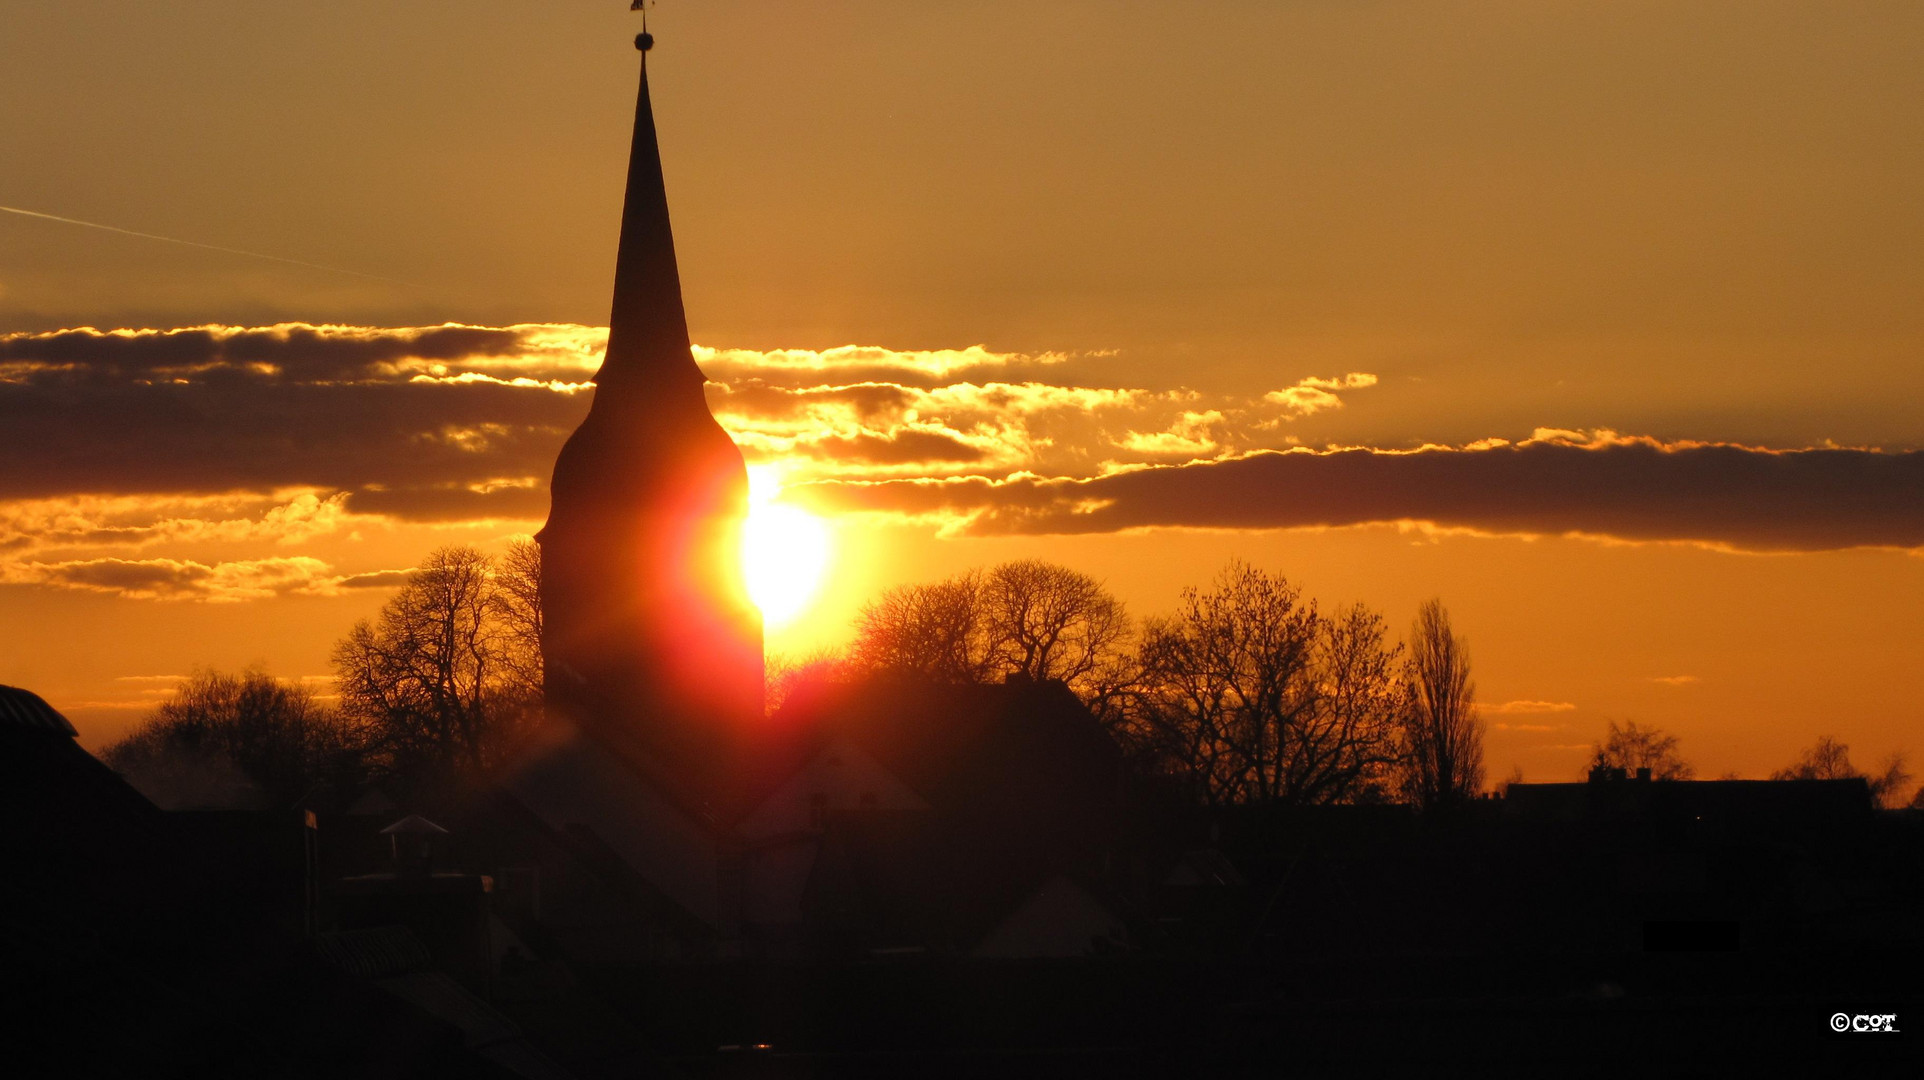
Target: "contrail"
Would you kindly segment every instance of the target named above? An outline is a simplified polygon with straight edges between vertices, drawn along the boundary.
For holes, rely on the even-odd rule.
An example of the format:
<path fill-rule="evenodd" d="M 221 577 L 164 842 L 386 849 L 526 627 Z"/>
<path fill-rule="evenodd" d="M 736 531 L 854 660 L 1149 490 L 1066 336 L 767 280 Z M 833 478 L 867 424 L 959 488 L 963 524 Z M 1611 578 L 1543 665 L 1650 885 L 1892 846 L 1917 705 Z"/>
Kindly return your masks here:
<path fill-rule="evenodd" d="M 366 273 L 268 254 L 174 238 L 9 206 L 0 205 L 0 211 L 40 219 L 92 228 L 139 238 L 159 241 L 259 259 L 416 288 L 422 287 L 413 283 Z"/>

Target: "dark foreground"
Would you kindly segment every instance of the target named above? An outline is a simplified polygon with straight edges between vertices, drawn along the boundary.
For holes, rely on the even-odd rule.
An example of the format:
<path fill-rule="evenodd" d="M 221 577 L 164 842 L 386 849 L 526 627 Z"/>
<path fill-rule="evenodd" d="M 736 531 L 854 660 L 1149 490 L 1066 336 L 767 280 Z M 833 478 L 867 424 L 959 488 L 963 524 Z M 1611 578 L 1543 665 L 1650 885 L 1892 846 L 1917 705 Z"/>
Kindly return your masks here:
<path fill-rule="evenodd" d="M 1737 1069 L 1843 1070 L 1845 1075 L 1914 1075 L 1919 1048 L 1903 1020 L 1918 1017 L 1918 951 L 1867 950 L 1857 954 L 1744 954 L 1539 959 L 1465 956 L 1379 957 L 1265 965 L 1136 961 L 876 964 L 835 966 L 726 966 L 649 972 L 604 970 L 590 975 L 608 1002 L 641 1023 L 669 1060 L 690 1075 L 725 1077 L 1061 1076 L 1656 1075 Z M 1869 1011 L 1900 1013 L 1898 1033 L 1832 1033 L 1831 1015 Z"/>

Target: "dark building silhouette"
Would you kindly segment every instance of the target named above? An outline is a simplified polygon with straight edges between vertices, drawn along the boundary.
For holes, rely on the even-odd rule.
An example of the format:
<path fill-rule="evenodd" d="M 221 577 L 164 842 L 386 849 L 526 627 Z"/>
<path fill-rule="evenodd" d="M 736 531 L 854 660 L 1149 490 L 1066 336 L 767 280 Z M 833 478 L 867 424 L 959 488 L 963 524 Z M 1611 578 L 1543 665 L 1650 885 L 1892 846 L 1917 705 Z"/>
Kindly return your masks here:
<path fill-rule="evenodd" d="M 1646 768 L 1633 775 L 1622 769 L 1597 768 L 1584 783 L 1516 783 L 1508 786 L 1503 804 L 1510 815 L 1558 820 L 1684 822 L 1706 827 L 1740 823 L 1748 827 L 1781 827 L 1793 824 L 1847 826 L 1870 820 L 1876 807 L 1864 778 L 1828 780 L 1652 780 Z"/>
<path fill-rule="evenodd" d="M 1897 1041 L 1828 1042 L 1833 1011 L 1898 1008 L 1910 1024 L 1924 942 L 1924 813 L 1876 811 L 1863 781 L 1656 782 L 1606 770 L 1585 784 L 1528 785 L 1436 815 L 1401 806 L 1200 806 L 1161 776 L 1132 773 L 1106 730 L 1061 682 L 950 685 L 890 674 L 796 688 L 777 716 L 763 720 L 760 625 L 742 590 L 735 538 L 746 509 L 743 459 L 707 411 L 688 339 L 643 65 L 609 339 L 593 408 L 558 459 L 543 549 L 549 724 L 500 771 L 417 785 L 309 792 L 297 808 L 165 812 L 78 746 L 69 723 L 31 692 L 0 686 L 0 1009 L 10 1024 L 0 1075 L 367 1077 L 1430 1075 L 1915 1074 Z"/>
<path fill-rule="evenodd" d="M 560 952 L 651 959 L 722 955 L 837 955 L 895 946 L 964 956 L 979 948 L 1083 954 L 1091 949 L 1089 927 L 1120 935 L 1094 870 L 1111 838 L 1120 754 L 1086 710 L 1061 684 L 955 688 L 889 680 L 835 691 L 763 721 L 760 625 L 741 588 L 738 533 L 747 505 L 742 456 L 709 413 L 690 350 L 647 81 L 645 39 L 608 345 L 591 412 L 556 460 L 550 520 L 541 534 L 548 731 L 500 779 L 497 798 L 444 813 L 484 866 L 513 861 L 541 894 L 539 924 Z M 831 777 L 845 761 L 871 779 L 863 790 L 842 792 Z"/>
<path fill-rule="evenodd" d="M 463 983 L 409 929 L 391 918 L 364 932 L 317 927 L 314 814 L 306 812 L 163 812 L 77 744 L 70 723 L 31 691 L 0 685 L 0 929 L 0 1015 L 6 1016 L 0 1075 L 27 1077 L 514 1077 L 565 1080 L 570 1074 L 529 1042 L 518 1027 Z"/>
<path fill-rule="evenodd" d="M 768 956 L 1090 956 L 1127 936 L 1110 880 L 1119 833 L 1119 750 L 1082 703 L 1059 681 L 954 686 L 906 676 L 883 677 L 798 691 L 771 720 L 788 738 L 765 745 L 756 771 L 760 783 L 732 830 L 744 952 Z"/>
<path fill-rule="evenodd" d="M 643 753 L 704 789 L 719 781 L 740 742 L 762 717 L 762 643 L 760 618 L 747 597 L 739 559 L 739 537 L 748 504 L 742 455 L 709 412 L 703 393 L 704 377 L 692 360 L 648 87 L 644 48 L 607 346 L 589 415 L 562 448 L 553 473 L 550 518 L 538 537 L 543 552 L 544 651 L 548 708 L 625 754 Z"/>

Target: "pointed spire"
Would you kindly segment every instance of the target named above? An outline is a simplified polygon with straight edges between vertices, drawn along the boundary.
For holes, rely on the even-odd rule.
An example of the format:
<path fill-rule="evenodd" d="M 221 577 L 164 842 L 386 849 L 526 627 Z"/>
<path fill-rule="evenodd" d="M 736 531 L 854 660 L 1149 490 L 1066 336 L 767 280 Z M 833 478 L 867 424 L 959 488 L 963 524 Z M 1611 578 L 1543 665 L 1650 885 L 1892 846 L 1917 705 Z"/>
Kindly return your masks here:
<path fill-rule="evenodd" d="M 636 40 L 644 53 L 618 254 L 609 341 L 588 415 L 563 446 L 554 466 L 549 520 L 541 533 L 545 701 L 552 716 L 566 719 L 624 755 L 662 763 L 697 786 L 720 782 L 737 749 L 762 720 L 763 654 L 760 618 L 746 595 L 739 558 L 740 530 L 748 506 L 743 455 L 709 411 L 702 376 L 691 355 L 645 67 L 647 35 Z"/>
<path fill-rule="evenodd" d="M 652 390 L 691 389 L 699 393 L 703 377 L 692 359 L 647 78 L 646 53 L 654 39 L 645 32 L 636 39 L 642 62 L 616 269 L 609 343 L 597 383 L 603 388 L 645 386 Z"/>

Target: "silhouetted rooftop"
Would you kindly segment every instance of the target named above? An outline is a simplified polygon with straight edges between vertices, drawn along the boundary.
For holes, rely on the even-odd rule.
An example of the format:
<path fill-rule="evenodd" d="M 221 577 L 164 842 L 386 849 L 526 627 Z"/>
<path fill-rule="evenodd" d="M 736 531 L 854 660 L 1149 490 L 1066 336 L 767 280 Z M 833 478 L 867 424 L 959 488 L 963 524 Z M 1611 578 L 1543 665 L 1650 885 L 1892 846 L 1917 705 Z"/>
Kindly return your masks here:
<path fill-rule="evenodd" d="M 40 730 L 75 738 L 77 733 L 68 720 L 35 693 L 18 687 L 0 685 L 0 725 L 17 728 Z"/>
<path fill-rule="evenodd" d="M 448 830 L 419 815 L 410 815 L 380 830 L 383 835 L 447 835 Z"/>
<path fill-rule="evenodd" d="M 1766 821 L 1777 820 L 1816 821 L 1869 816 L 1874 808 L 1867 782 L 1861 778 L 1829 780 L 1639 780 L 1627 778 L 1588 782 L 1508 785 L 1503 802 L 1507 814 L 1557 818 L 1678 817 Z"/>

